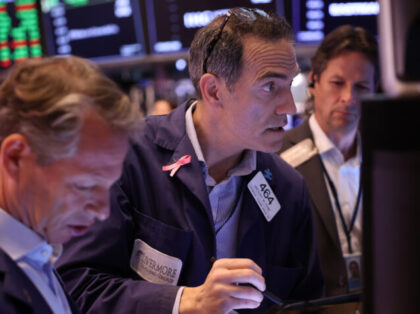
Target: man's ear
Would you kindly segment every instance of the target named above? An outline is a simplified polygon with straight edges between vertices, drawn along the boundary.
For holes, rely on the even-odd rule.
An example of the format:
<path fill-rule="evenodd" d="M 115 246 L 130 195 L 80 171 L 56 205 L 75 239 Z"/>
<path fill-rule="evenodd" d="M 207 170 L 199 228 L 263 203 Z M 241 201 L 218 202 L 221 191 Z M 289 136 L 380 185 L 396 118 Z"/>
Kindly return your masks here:
<path fill-rule="evenodd" d="M 201 77 L 200 82 L 200 87 L 202 95 L 203 100 L 207 102 L 207 103 L 219 105 L 221 104 L 220 93 L 220 88 L 222 83 L 221 80 L 214 75 L 209 73 L 206 73 Z"/>
<path fill-rule="evenodd" d="M 0 157 L 1 165 L 7 172 L 10 176 L 15 177 L 19 176 L 19 171 L 23 164 L 24 159 L 31 155 L 32 152 L 26 137 L 20 134 L 11 134 L 4 139 L 1 144 L 0 149 Z"/>
<path fill-rule="evenodd" d="M 317 78 L 317 76 L 311 71 L 310 73 L 309 71 L 308 78 L 308 82 L 309 80 L 308 87 L 311 89 L 315 87 L 315 82 Z"/>

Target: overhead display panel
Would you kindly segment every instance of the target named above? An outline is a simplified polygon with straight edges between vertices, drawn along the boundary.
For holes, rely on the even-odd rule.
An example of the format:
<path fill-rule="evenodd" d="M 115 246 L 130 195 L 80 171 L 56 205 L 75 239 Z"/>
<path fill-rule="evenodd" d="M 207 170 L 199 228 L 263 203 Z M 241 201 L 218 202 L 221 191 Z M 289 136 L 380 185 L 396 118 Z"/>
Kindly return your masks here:
<path fill-rule="evenodd" d="M 75 55 L 88 58 L 98 63 L 113 63 L 120 60 L 137 58 L 142 56 L 146 53 L 139 1 L 133 0 L 42 0 L 41 5 L 47 50 L 49 55 Z"/>
<path fill-rule="evenodd" d="M 13 64 L 29 58 L 39 58 L 43 56 L 43 51 L 41 41 L 41 33 L 39 20 L 36 3 L 36 0 L 19 0 L 15 1 L 0 1 L 0 70 L 8 68 Z"/>
<path fill-rule="evenodd" d="M 292 24 L 295 34 L 297 43 L 318 43 L 331 31 L 341 25 L 346 24 L 357 26 L 362 26 L 376 36 L 377 34 L 377 16 L 379 13 L 379 3 L 376 1 L 356 1 L 352 0 L 348 1 L 320 0 L 292 0 Z"/>
<path fill-rule="evenodd" d="M 217 16 L 224 14 L 232 7 L 243 7 L 258 8 L 270 12 L 275 12 L 283 16 L 284 9 L 283 0 L 213 0 L 209 1 L 185 0 L 146 0 L 146 10 L 149 39 L 151 53 L 170 53 L 183 51 L 187 51 L 195 33 L 198 29 L 206 25 Z"/>

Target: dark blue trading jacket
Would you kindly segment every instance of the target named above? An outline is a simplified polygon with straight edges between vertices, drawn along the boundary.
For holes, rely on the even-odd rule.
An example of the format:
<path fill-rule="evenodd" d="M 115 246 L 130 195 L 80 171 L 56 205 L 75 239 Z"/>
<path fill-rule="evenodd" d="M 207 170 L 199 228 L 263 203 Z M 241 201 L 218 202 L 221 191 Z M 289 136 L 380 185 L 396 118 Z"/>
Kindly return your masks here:
<path fill-rule="evenodd" d="M 65 246 L 63 255 L 59 262 L 59 270 L 72 296 L 85 313 L 171 313 L 178 287 L 147 282 L 130 268 L 130 259 L 135 239 L 141 239 L 158 251 L 182 259 L 183 265 L 177 286 L 198 286 L 204 282 L 211 266 L 210 258 L 215 255 L 215 233 L 207 190 L 201 168 L 190 141 L 186 133 L 185 112 L 191 101 L 175 109 L 170 115 L 149 117 L 141 141 L 131 147 L 126 159 L 122 177 L 113 187 L 111 193 L 111 217 L 104 222 L 95 224 L 86 235 L 74 239 Z M 275 154 L 257 153 L 257 171 L 245 177 L 243 203 L 240 212 L 238 231 L 237 257 L 250 258 L 262 268 L 268 289 L 283 299 L 301 300 L 319 297 L 322 291 L 322 279 L 316 247 L 316 242 L 307 187 L 300 175 Z M 281 205 L 281 211 L 268 223 L 246 186 L 259 170 L 263 172 L 267 169 L 271 170 L 272 178 L 269 182 Z M 192 156 L 191 163 L 180 168 L 172 178 L 161 167 L 170 164 L 187 154 Z M 274 305 L 266 299 L 259 310 Z"/>
<path fill-rule="evenodd" d="M 20 314 L 24 313 L 41 314 L 54 314 L 41 293 L 20 267 L 0 248 L 0 314 Z M 68 303 L 73 314 L 80 313 L 73 301 L 68 298 Z"/>

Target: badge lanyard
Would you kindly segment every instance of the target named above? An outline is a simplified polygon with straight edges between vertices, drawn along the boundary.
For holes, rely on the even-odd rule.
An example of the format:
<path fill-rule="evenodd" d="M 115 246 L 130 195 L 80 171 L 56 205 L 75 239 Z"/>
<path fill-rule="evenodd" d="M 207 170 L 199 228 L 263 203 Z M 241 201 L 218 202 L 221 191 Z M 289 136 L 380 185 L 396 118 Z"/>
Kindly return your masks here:
<path fill-rule="evenodd" d="M 339 214 L 340 220 L 347 239 L 349 254 L 353 254 L 351 242 L 351 232 L 354 226 L 356 218 L 358 213 L 361 196 L 362 187 L 361 180 L 359 180 L 359 187 L 355 206 L 350 224 L 348 228 L 347 227 L 343 214 L 338 198 L 338 194 L 336 189 L 329 175 L 320 156 L 322 169 L 326 177 L 335 200 L 336 207 Z"/>

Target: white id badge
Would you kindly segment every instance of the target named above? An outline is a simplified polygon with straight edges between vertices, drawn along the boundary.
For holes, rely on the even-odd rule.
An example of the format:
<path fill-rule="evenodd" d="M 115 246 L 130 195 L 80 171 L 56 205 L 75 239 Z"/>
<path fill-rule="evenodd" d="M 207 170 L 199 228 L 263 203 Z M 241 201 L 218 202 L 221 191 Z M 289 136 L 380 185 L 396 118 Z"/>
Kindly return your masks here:
<path fill-rule="evenodd" d="M 177 285 L 182 267 L 182 260 L 178 258 L 170 256 L 155 249 L 150 246 L 145 242 L 139 239 L 136 239 L 134 245 L 130 261 L 130 267 L 144 279 L 150 282 L 158 284 L 162 284 Z"/>
<path fill-rule="evenodd" d="M 318 149 L 315 146 L 311 138 L 306 138 L 288 149 L 280 154 L 280 157 L 283 159 L 293 167 L 295 168 L 311 158 L 318 153 Z"/>
<path fill-rule="evenodd" d="M 264 177 L 260 170 L 254 177 L 247 185 L 249 190 L 253 196 L 263 214 L 269 223 L 277 213 L 280 210 L 281 206 L 271 188 L 267 181 Z"/>
<path fill-rule="evenodd" d="M 351 291 L 357 290 L 362 288 L 362 276 L 361 261 L 361 255 L 359 254 L 348 254 L 344 256 L 346 266 L 348 282 L 348 290 Z"/>

